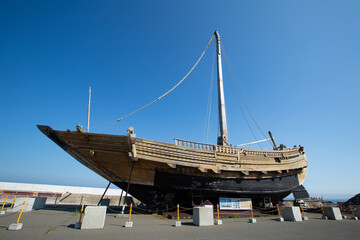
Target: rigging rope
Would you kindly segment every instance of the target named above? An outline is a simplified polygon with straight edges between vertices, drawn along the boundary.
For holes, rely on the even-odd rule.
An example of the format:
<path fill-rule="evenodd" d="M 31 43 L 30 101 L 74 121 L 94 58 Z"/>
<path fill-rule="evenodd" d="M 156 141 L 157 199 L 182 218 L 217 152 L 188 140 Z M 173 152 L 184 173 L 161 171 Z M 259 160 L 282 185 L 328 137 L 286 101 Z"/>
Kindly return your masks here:
<path fill-rule="evenodd" d="M 211 117 L 212 105 L 213 87 L 213 77 L 216 52 L 216 48 L 214 48 L 213 60 L 212 67 L 210 83 L 208 99 L 207 111 L 206 113 L 204 131 L 204 137 L 206 136 L 206 137 L 203 142 L 207 143 L 209 139 L 209 135 L 211 130 L 211 123 L 210 125 Z M 206 131 L 206 135 L 205 134 Z"/>
<path fill-rule="evenodd" d="M 128 117 L 145 108 L 158 101 L 167 95 L 180 85 L 190 74 L 195 68 L 198 64 L 204 55 L 207 49 L 212 41 L 214 37 L 214 34 L 208 43 L 205 49 L 202 53 L 198 60 L 197 60 L 195 64 L 185 76 L 175 85 L 169 90 L 165 93 L 159 97 L 145 105 L 138 109 L 132 112 L 127 115 L 120 118 L 104 124 L 102 125 L 109 125 L 101 129 L 104 129 L 111 126 L 120 121 Z"/>
<path fill-rule="evenodd" d="M 222 51 L 223 49 L 225 60 L 226 65 L 227 63 L 227 67 L 229 70 L 229 72 L 233 79 L 232 79 L 239 95 L 240 95 L 242 101 L 245 106 L 245 107 L 251 118 L 255 124 L 259 131 L 260 131 L 264 138 L 268 138 L 264 133 L 264 132 L 260 127 L 258 123 L 255 119 L 248 106 L 243 96 L 242 95 L 240 90 L 236 81 L 235 81 L 237 78 L 236 72 L 234 75 L 233 72 L 231 70 L 231 64 L 228 60 L 225 49 L 224 49 L 223 45 L 221 45 Z M 272 148 L 273 146 L 269 139 L 268 143 L 269 143 Z M 253 135 L 256 141 L 257 140 L 255 136 Z M 235 78 L 234 76 L 235 74 Z M 240 106 L 240 103 L 239 104 Z M 250 126 L 249 127 L 250 129 Z"/>
<path fill-rule="evenodd" d="M 235 82 L 233 77 L 232 73 L 228 64 L 228 60 L 224 50 L 223 47 L 224 46 L 221 46 L 224 53 L 225 63 L 225 65 L 229 72 L 230 78 L 232 80 L 233 90 L 235 94 L 238 104 L 241 110 L 243 116 L 247 124 L 249 129 L 255 140 L 256 141 L 258 141 L 255 135 L 247 118 L 244 111 L 242 106 L 241 105 L 240 101 L 236 93 L 234 83 Z M 257 142 L 257 143 L 262 150 L 263 148 L 259 142 Z"/>

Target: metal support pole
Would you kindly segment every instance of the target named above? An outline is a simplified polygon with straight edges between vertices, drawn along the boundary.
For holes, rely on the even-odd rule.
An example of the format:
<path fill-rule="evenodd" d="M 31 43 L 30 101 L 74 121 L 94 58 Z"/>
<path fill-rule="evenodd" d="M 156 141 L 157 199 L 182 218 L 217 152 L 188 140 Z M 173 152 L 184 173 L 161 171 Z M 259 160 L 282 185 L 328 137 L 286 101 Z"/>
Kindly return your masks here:
<path fill-rule="evenodd" d="M 349 208 L 353 216 L 354 218 L 355 216 L 353 209 L 351 205 L 349 205 Z"/>
<path fill-rule="evenodd" d="M 341 210 L 342 217 L 344 217 L 344 213 L 341 205 L 339 203 L 340 212 Z"/>
<path fill-rule="evenodd" d="M 120 206 L 123 194 L 123 190 L 122 189 L 119 201 L 119 204 L 118 205 Z"/>
<path fill-rule="evenodd" d="M 7 201 L 8 196 L 6 196 L 3 204 L 1 210 L 2 211 Z"/>
<path fill-rule="evenodd" d="M 279 218 L 281 218 L 281 215 L 280 210 L 278 204 L 277 205 L 277 209 Z"/>
<path fill-rule="evenodd" d="M 122 214 L 124 214 L 125 207 L 126 205 L 126 201 L 130 185 L 132 174 L 134 167 L 135 161 L 133 161 L 132 164 L 132 166 L 128 182 L 128 184 L 125 197 L 124 202 L 122 209 L 121 215 Z"/>
<path fill-rule="evenodd" d="M 26 201 L 24 201 L 23 206 L 21 210 L 16 223 L 18 224 L 21 217 L 23 211 L 26 204 Z"/>
<path fill-rule="evenodd" d="M 177 220 L 179 223 L 179 204 L 177 204 Z"/>
<path fill-rule="evenodd" d="M 252 219 L 253 217 L 253 212 L 252 203 L 250 203 L 251 217 Z"/>
<path fill-rule="evenodd" d="M 325 214 L 322 203 L 321 205 L 321 208 L 323 216 L 324 218 L 325 216 Z"/>
<path fill-rule="evenodd" d="M 111 183 L 110 181 L 106 188 L 98 204 L 98 206 L 100 206 L 101 202 L 103 199 Z"/>
<path fill-rule="evenodd" d="M 83 201 L 80 213 L 79 221 L 81 224 L 82 220 L 82 216 L 84 208 L 84 203 Z"/>
<path fill-rule="evenodd" d="M 16 195 L 15 195 L 11 205 L 10 208 L 12 209 L 16 199 Z"/>
<path fill-rule="evenodd" d="M 129 213 L 129 221 L 127 222 L 131 222 L 131 218 L 132 208 L 132 204 L 131 202 Z"/>
<path fill-rule="evenodd" d="M 300 205 L 301 210 L 302 212 L 302 216 L 305 217 L 305 214 L 302 206 Z"/>

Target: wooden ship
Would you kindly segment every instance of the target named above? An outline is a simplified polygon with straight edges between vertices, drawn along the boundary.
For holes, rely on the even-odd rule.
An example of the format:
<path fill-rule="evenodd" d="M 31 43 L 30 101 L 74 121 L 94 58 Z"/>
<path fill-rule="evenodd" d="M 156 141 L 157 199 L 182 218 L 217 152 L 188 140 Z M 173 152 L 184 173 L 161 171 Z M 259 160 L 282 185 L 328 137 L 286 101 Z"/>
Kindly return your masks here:
<path fill-rule="evenodd" d="M 220 40 L 219 33 L 215 31 L 215 35 L 217 43 L 218 99 L 220 126 L 220 134 L 216 145 L 200 143 L 176 139 L 174 143 L 166 143 L 137 138 L 132 127 L 128 129 L 128 135 L 115 135 L 91 133 L 78 128 L 78 131 L 62 131 L 54 130 L 48 126 L 38 125 L 38 129 L 78 161 L 120 188 L 125 190 L 138 199 L 149 206 L 170 206 L 177 203 L 184 205 L 195 205 L 207 200 L 213 203 L 219 203 L 219 197 L 244 197 L 251 198 L 253 202 L 261 205 L 264 201 L 276 203 L 301 187 L 306 175 L 307 165 L 307 159 L 303 147 L 286 148 L 283 146 L 277 147 L 269 131 L 274 146 L 273 150 L 262 150 L 233 147 L 228 142 L 222 72 Z"/>

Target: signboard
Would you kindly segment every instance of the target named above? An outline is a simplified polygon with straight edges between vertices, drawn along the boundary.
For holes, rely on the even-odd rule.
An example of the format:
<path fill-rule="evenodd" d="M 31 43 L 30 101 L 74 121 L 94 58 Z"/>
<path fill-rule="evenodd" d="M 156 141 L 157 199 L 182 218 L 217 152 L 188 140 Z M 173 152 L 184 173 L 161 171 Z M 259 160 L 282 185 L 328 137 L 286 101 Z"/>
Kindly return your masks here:
<path fill-rule="evenodd" d="M 251 200 L 250 198 L 220 198 L 220 210 L 250 210 Z"/>

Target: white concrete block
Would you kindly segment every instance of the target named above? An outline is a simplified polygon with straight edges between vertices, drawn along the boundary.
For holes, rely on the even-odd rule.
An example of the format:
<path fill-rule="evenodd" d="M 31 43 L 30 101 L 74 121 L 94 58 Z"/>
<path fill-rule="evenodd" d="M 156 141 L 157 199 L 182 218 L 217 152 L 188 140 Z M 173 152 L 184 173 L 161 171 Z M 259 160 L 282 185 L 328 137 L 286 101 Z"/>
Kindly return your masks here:
<path fill-rule="evenodd" d="M 193 224 L 197 226 L 209 226 L 214 225 L 213 207 L 211 206 L 207 206 L 205 207 L 194 207 L 193 210 Z"/>
<path fill-rule="evenodd" d="M 325 215 L 326 217 L 327 215 L 328 219 L 335 220 L 341 220 L 343 219 L 339 208 L 337 207 L 323 207 Z"/>
<path fill-rule="evenodd" d="M 280 217 L 279 216 L 276 220 L 276 221 L 283 222 L 284 220 L 284 218 Z"/>
<path fill-rule="evenodd" d="M 281 209 L 281 214 L 285 221 L 302 221 L 302 217 L 301 215 L 300 208 L 298 207 L 285 207 Z"/>
<path fill-rule="evenodd" d="M 173 226 L 177 227 L 180 227 L 181 225 L 181 221 L 175 221 L 175 225 Z"/>
<path fill-rule="evenodd" d="M 326 216 L 322 216 L 322 219 L 327 220 L 328 220 L 328 217 Z"/>
<path fill-rule="evenodd" d="M 3 215 L 7 212 L 4 210 L 2 211 L 0 211 L 0 215 Z"/>
<path fill-rule="evenodd" d="M 81 229 L 101 229 L 103 228 L 105 223 L 106 213 L 107 207 L 105 206 L 88 206 L 85 208 L 83 220 L 81 225 Z"/>
<path fill-rule="evenodd" d="M 10 225 L 8 229 L 9 230 L 13 231 L 20 230 L 22 228 L 23 224 L 24 223 L 14 223 L 10 224 Z"/>
<path fill-rule="evenodd" d="M 256 223 L 256 219 L 254 218 L 250 218 L 249 221 L 249 223 Z"/>
<path fill-rule="evenodd" d="M 133 222 L 126 222 L 125 225 L 126 228 L 130 228 L 133 227 Z"/>
<path fill-rule="evenodd" d="M 215 225 L 222 225 L 222 220 L 215 219 Z"/>
<path fill-rule="evenodd" d="M 27 197 L 29 198 L 23 197 L 17 197 L 15 200 L 14 204 L 12 209 L 7 209 L 6 212 L 9 213 L 17 212 L 21 211 L 21 210 L 23 206 L 24 201 L 26 201 L 26 203 L 23 212 L 27 212 L 32 211 L 35 200 L 35 198 L 33 198 Z"/>
<path fill-rule="evenodd" d="M 302 216 L 302 220 L 305 221 L 309 220 L 307 216 Z"/>
<path fill-rule="evenodd" d="M 352 217 L 353 220 L 358 220 L 358 217 L 354 216 L 356 217 Z"/>

